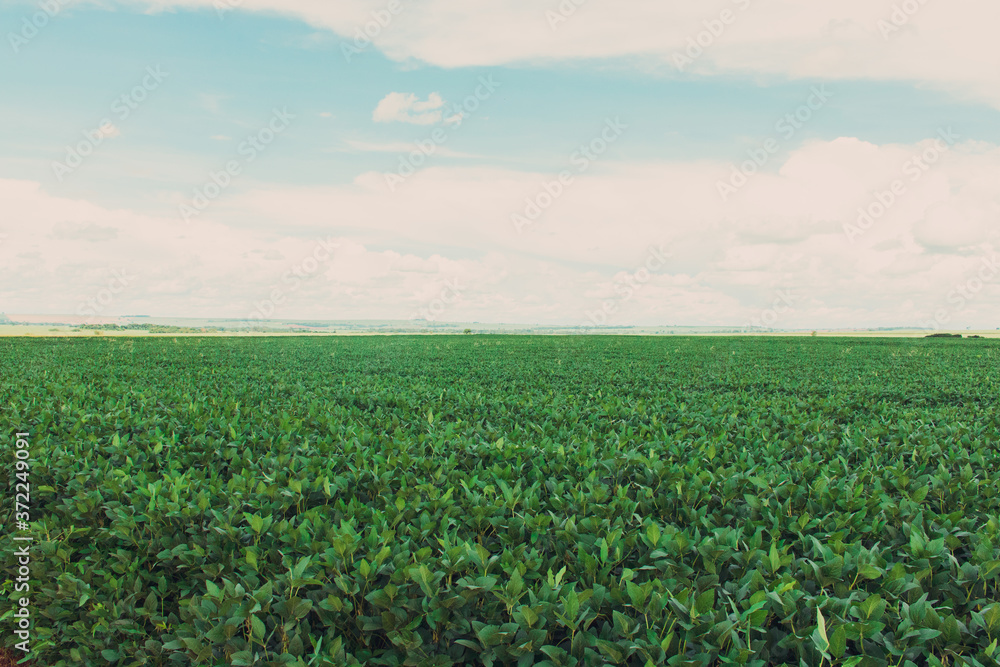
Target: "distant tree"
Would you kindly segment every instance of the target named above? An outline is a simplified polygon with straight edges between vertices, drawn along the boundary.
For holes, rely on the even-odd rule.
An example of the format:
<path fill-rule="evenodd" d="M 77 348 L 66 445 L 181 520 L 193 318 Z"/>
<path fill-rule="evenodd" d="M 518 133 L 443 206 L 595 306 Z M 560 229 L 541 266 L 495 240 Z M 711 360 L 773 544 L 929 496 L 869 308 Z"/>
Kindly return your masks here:
<path fill-rule="evenodd" d="M 463 333 L 466 334 L 472 334 L 472 330 L 470 328 L 466 328 Z"/>

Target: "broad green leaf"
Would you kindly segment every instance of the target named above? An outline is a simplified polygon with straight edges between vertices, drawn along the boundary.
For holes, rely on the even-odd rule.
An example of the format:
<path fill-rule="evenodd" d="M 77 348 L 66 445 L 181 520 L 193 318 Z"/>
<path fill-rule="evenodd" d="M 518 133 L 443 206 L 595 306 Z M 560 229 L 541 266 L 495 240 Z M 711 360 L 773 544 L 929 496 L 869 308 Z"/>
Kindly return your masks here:
<path fill-rule="evenodd" d="M 830 636 L 829 649 L 830 654 L 837 658 L 842 658 L 846 650 L 846 629 L 842 623 L 835 628 Z"/>
<path fill-rule="evenodd" d="M 659 544 L 661 533 L 660 527 L 655 522 L 648 524 L 647 531 L 647 537 L 651 545 L 655 547 Z"/>
<path fill-rule="evenodd" d="M 625 659 L 625 651 L 615 643 L 601 639 L 597 639 L 596 642 L 598 648 L 601 653 L 607 660 L 613 664 L 621 664 Z"/>
<path fill-rule="evenodd" d="M 715 589 L 709 589 L 698 595 L 695 602 L 695 608 L 699 615 L 708 613 L 714 606 L 715 602 Z"/>

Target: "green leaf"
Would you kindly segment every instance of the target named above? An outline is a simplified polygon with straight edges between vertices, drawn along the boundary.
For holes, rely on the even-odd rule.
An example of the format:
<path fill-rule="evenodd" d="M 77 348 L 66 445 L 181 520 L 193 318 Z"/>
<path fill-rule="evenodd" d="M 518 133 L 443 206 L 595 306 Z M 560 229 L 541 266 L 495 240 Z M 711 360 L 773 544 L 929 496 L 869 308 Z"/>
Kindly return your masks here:
<path fill-rule="evenodd" d="M 652 547 L 658 546 L 661 536 L 661 530 L 657 523 L 653 522 L 647 528 L 647 537 Z"/>
<path fill-rule="evenodd" d="M 473 650 L 477 652 L 477 653 L 481 653 L 483 650 L 482 646 L 470 640 L 462 639 L 456 639 L 454 643 L 464 646 Z"/>
<path fill-rule="evenodd" d="M 298 563 L 291 569 L 292 578 L 298 580 L 302 578 L 305 571 L 311 561 L 311 556 L 306 556 L 298 561 Z"/>
<path fill-rule="evenodd" d="M 1000 629 L 1000 603 L 995 602 L 982 610 L 982 616 L 988 631 L 992 636 L 994 631 Z"/>
<path fill-rule="evenodd" d="M 621 664 L 625 659 L 625 651 L 618 645 L 606 640 L 601 639 L 597 639 L 596 644 L 602 655 L 610 662 L 614 664 Z"/>
<path fill-rule="evenodd" d="M 245 650 L 236 652 L 231 655 L 229 664 L 240 667 L 248 667 L 253 664 L 254 660 L 253 655 L 249 650 Z"/>
<path fill-rule="evenodd" d="M 781 568 L 781 558 L 777 548 L 777 544 L 772 541 L 769 554 L 769 562 L 771 570 L 771 573 L 775 573 Z"/>
<path fill-rule="evenodd" d="M 626 589 L 633 607 L 640 610 L 644 608 L 647 596 L 643 589 L 635 583 L 628 581 L 626 584 Z"/>
<path fill-rule="evenodd" d="M 541 646 L 540 651 L 544 653 L 558 664 L 564 664 L 564 660 L 568 653 L 563 649 L 557 646 L 551 645 Z"/>
<path fill-rule="evenodd" d="M 262 620 L 256 615 L 250 615 L 251 623 L 251 636 L 258 638 L 263 638 L 266 633 L 266 627 Z"/>
<path fill-rule="evenodd" d="M 510 579 L 506 588 L 506 592 L 515 598 L 519 597 L 524 589 L 523 580 L 518 568 L 514 566 Z"/>
<path fill-rule="evenodd" d="M 632 631 L 632 624 L 627 616 L 616 610 L 613 613 L 614 624 L 619 634 L 623 637 L 628 637 Z"/>
<path fill-rule="evenodd" d="M 825 620 L 820 609 L 817 607 L 817 626 L 812 636 L 813 641 L 816 646 L 821 652 L 826 653 L 829 651 L 830 646 L 830 642 L 827 636 L 826 629 Z"/>
<path fill-rule="evenodd" d="M 695 609 L 699 615 L 706 614 L 714 607 L 715 601 L 715 589 L 709 589 L 698 595 L 695 601 Z"/>
<path fill-rule="evenodd" d="M 570 620 L 575 620 L 579 614 L 580 602 L 577 593 L 571 588 L 569 592 L 563 597 L 563 603 L 567 618 Z"/>
<path fill-rule="evenodd" d="M 835 628 L 830 636 L 829 652 L 836 658 L 842 658 L 846 650 L 846 630 L 845 625 L 841 624 Z"/>
<path fill-rule="evenodd" d="M 484 625 L 476 630 L 476 634 L 484 646 L 490 646 L 497 645 L 502 641 L 499 627 L 494 625 Z"/>
<path fill-rule="evenodd" d="M 269 579 L 265 584 L 252 595 L 253 599 L 257 602 L 263 604 L 271 600 L 273 596 L 273 585 Z"/>
<path fill-rule="evenodd" d="M 934 540 L 933 540 L 927 544 L 926 549 L 930 554 L 930 555 L 935 557 L 940 555 L 943 550 L 944 546 L 944 538 L 939 538 Z"/>

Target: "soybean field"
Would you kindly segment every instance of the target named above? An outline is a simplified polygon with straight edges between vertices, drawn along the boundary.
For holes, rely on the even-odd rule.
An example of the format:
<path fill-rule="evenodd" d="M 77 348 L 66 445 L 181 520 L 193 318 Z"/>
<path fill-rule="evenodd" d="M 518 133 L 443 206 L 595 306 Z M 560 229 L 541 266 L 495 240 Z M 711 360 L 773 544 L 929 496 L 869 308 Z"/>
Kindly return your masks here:
<path fill-rule="evenodd" d="M 0 402 L 4 424 L 1 646 L 14 649 L 19 609 L 30 611 L 33 664 L 145 666 L 518 665 L 991 666 L 1000 660 L 1000 344 L 990 340 L 739 337 L 567 337 L 459 335 L 413 337 L 0 339 Z M 31 535 L 29 593 L 17 592 L 19 535 Z M 17 527 L 16 485 L 30 484 L 27 526 Z"/>

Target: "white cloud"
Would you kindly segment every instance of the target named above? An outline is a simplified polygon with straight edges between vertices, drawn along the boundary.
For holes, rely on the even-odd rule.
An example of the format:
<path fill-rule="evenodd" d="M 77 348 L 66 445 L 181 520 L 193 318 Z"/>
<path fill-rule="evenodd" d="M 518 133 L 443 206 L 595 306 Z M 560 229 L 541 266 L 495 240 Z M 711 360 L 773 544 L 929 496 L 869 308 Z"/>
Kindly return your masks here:
<path fill-rule="evenodd" d="M 110 122 L 106 122 L 97 129 L 95 133 L 99 135 L 100 138 L 113 138 L 121 135 L 121 131 L 117 126 Z"/>
<path fill-rule="evenodd" d="M 373 121 L 382 123 L 399 122 L 421 125 L 428 125 L 437 123 L 442 120 L 442 109 L 444 102 L 438 93 L 431 93 L 426 101 L 422 101 L 414 94 L 392 92 L 380 101 L 373 113 Z"/>
<path fill-rule="evenodd" d="M 553 0 L 513 0 L 500 4 L 486 0 L 433 0 L 406 5 L 405 17 L 380 34 L 376 46 L 397 62 L 416 60 L 442 67 L 489 66 L 555 60 L 622 57 L 632 59 L 634 66 L 676 74 L 675 58 L 699 41 L 706 45 L 683 71 L 707 74 L 753 74 L 832 79 L 904 80 L 923 83 L 1000 106 L 1000 89 L 996 85 L 996 72 L 1000 70 L 1000 51 L 994 33 L 1000 18 L 1000 4 L 974 0 L 931 1 L 849 0 L 804 3 L 800 0 L 691 0 L 667 3 L 660 0 L 628 0 L 624 2 L 585 2 L 563 21 L 552 21 L 552 13 L 576 3 Z M 385 8 L 383 0 L 342 0 L 336 3 L 320 3 L 313 0 L 244 0 L 240 9 L 281 12 L 352 40 L 360 28 L 373 19 L 372 12 Z M 122 0 L 156 8 L 210 6 L 216 0 Z M 920 8 L 911 16 L 893 10 L 903 6 Z M 729 23 L 719 28 L 723 10 L 731 11 Z"/>
<path fill-rule="evenodd" d="M 265 187 L 221 199 L 192 226 L 48 195 L 34 182 L 0 180 L 7 219 L 19 222 L 0 229 L 0 296 L 7 312 L 39 310 L 72 312 L 109 279 L 109 270 L 128 269 L 140 277 L 112 305 L 120 313 L 244 317 L 315 245 L 315 239 L 333 237 L 341 244 L 334 257 L 285 300 L 275 317 L 404 319 L 426 305 L 451 280 L 463 288 L 442 319 L 580 324 L 609 298 L 619 305 L 611 324 L 743 324 L 769 307 L 779 289 L 793 292 L 796 306 L 775 324 L 779 328 L 912 325 L 927 321 L 939 307 L 950 309 L 952 326 L 997 327 L 1000 304 L 1000 274 L 958 309 L 949 302 L 949 293 L 1000 250 L 1000 148 L 970 142 L 954 146 L 852 243 L 844 231 L 891 181 L 903 178 L 903 164 L 927 145 L 881 145 L 845 138 L 806 144 L 723 202 L 716 192 L 716 180 L 728 177 L 732 166 L 718 162 L 597 164 L 576 180 L 520 235 L 509 218 L 555 176 L 492 168 L 430 168 L 419 172 L 391 196 L 381 173 L 364 174 L 347 186 L 316 188 Z M 660 243 L 673 257 L 626 300 L 622 287 Z"/>
<path fill-rule="evenodd" d="M 927 209 L 924 216 L 914 227 L 915 238 L 920 243 L 930 248 L 956 248 L 971 247 L 987 241 L 991 235 L 1000 225 L 1000 208 L 996 204 L 990 205 L 980 201 L 961 201 L 961 197 L 954 200 L 932 206 Z"/>

